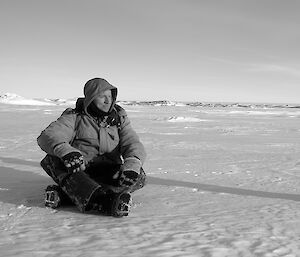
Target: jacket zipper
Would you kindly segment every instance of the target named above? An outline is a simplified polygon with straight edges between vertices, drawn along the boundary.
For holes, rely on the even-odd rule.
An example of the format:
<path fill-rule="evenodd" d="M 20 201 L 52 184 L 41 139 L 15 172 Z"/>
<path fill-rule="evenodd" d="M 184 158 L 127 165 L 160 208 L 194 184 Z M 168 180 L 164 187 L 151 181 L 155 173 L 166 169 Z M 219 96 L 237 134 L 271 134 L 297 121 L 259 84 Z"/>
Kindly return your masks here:
<path fill-rule="evenodd" d="M 106 131 L 105 127 L 104 127 L 100 124 L 103 122 L 99 119 L 97 119 L 97 123 L 99 130 L 98 128 L 99 138 L 99 148 L 98 152 L 100 156 L 101 155 L 107 151 L 108 149 L 108 144 L 107 137 L 105 137 L 105 133 Z M 101 144 L 102 142 L 102 146 L 101 148 Z"/>

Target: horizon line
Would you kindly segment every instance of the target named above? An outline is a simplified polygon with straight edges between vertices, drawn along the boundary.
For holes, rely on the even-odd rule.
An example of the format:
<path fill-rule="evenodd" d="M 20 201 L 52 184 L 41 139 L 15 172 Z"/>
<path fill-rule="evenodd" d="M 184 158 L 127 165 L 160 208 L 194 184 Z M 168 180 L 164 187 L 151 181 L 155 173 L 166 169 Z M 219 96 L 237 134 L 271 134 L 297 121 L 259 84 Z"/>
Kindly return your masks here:
<path fill-rule="evenodd" d="M 122 99 L 122 100 L 119 99 L 115 102 L 161 102 L 166 101 L 166 102 L 187 103 L 215 103 L 223 104 L 221 103 L 228 104 L 281 104 L 290 105 L 288 104 L 296 105 L 300 104 L 300 102 L 285 102 L 281 101 L 277 102 L 265 101 L 266 102 L 256 101 L 239 101 L 219 100 L 220 101 L 212 100 L 170 100 L 166 99 L 138 100 L 126 100 Z M 59 98 L 55 97 L 51 98 L 45 97 L 41 97 L 27 98 L 17 94 L 7 92 L 3 94 L 0 94 L 0 97 L 6 95 L 10 95 L 23 98 L 26 100 L 43 100 L 47 99 L 52 100 L 60 100 L 58 99 L 65 100 L 76 100 L 74 99 L 85 97 L 83 96 L 76 96 L 68 98 Z"/>

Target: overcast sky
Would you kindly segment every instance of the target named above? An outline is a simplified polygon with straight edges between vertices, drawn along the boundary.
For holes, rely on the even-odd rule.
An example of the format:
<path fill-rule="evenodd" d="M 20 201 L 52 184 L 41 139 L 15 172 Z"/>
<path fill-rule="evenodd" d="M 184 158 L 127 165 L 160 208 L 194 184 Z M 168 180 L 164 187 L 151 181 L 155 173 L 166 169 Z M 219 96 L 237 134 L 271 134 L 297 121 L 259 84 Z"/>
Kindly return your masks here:
<path fill-rule="evenodd" d="M 0 0 L 0 95 L 9 92 L 26 97 L 70 98 L 82 95 L 83 87 L 86 81 L 94 77 L 103 77 L 119 89 L 119 100 L 152 100 L 207 101 L 271 102 L 300 103 L 300 1 L 296 0 L 140 0 L 102 0 Z"/>

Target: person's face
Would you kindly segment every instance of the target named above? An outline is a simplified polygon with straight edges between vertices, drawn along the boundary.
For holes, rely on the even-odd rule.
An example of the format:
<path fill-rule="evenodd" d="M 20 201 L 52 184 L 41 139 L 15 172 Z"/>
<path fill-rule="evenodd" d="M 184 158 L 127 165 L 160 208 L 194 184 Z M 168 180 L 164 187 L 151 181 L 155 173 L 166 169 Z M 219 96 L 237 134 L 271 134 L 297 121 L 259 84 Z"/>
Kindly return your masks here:
<path fill-rule="evenodd" d="M 113 100 L 112 101 L 112 97 L 111 90 L 106 90 L 98 96 L 93 100 L 94 103 L 98 109 L 104 112 L 108 112 L 109 111 Z"/>

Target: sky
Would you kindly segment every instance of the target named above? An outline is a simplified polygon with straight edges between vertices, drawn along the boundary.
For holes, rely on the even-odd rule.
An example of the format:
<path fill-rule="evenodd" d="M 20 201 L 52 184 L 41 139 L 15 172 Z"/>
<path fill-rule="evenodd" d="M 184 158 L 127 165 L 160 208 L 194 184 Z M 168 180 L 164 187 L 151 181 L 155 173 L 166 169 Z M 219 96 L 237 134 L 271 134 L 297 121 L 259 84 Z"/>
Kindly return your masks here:
<path fill-rule="evenodd" d="M 96 77 L 104 78 L 119 89 L 118 100 L 161 100 L 180 101 L 300 103 L 300 1 L 296 0 L 147 0 L 84 0 L 0 0 L 0 95 L 9 92 L 28 98 L 70 98 L 82 96 L 84 84 L 90 79 Z"/>

